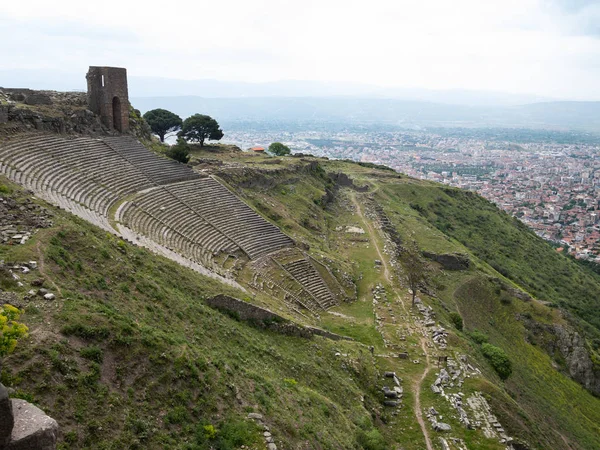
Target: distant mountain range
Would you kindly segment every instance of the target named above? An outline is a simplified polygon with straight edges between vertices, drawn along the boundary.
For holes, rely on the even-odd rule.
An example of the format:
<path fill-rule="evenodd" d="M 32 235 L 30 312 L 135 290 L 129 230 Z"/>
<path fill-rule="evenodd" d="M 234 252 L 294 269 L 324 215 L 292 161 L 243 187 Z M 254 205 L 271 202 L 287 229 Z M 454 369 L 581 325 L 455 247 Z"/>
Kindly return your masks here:
<path fill-rule="evenodd" d="M 437 126 L 452 127 L 497 127 L 542 128 L 600 132 L 600 102 L 562 101 L 535 96 L 485 91 L 384 88 L 365 84 L 290 80 L 264 83 L 254 83 L 212 80 L 184 80 L 164 78 L 129 76 L 129 88 L 132 104 L 143 112 L 159 107 L 171 110 L 183 117 L 199 112 L 211 115 L 221 122 L 275 122 L 286 123 L 304 121 L 329 123 L 368 124 L 409 127 Z M 56 71 L 24 70 L 0 70 L 0 86 L 61 90 L 86 90 L 85 75 L 86 67 L 79 73 L 64 73 Z"/>
<path fill-rule="evenodd" d="M 287 80 L 259 83 L 232 81 L 222 81 L 210 79 L 189 80 L 153 77 L 143 77 L 129 75 L 129 89 L 131 97 L 182 96 L 197 96 L 205 98 L 287 97 L 341 97 L 378 98 L 392 98 L 413 101 L 424 101 L 448 104 L 477 105 L 514 105 L 552 100 L 548 98 L 533 95 L 511 94 L 499 92 L 466 90 L 430 90 L 418 88 L 389 88 L 360 83 Z M 63 72 L 52 70 L 0 70 L 0 87 L 25 87 L 33 89 L 41 89 L 65 91 L 86 89 L 85 74 L 88 68 L 82 68 L 81 73 Z"/>
<path fill-rule="evenodd" d="M 251 98 L 208 98 L 189 96 L 176 97 L 132 97 L 132 103 L 143 112 L 155 108 L 164 108 L 172 111 L 184 118 L 198 112 L 211 115 L 221 122 L 277 122 L 282 123 L 307 122 L 362 124 L 372 125 L 377 124 L 413 128 L 432 126 L 449 127 L 490 127 L 535 128 L 600 132 L 600 102 L 548 102 L 509 106 L 474 106 L 391 99 L 336 97 L 273 97 Z"/>

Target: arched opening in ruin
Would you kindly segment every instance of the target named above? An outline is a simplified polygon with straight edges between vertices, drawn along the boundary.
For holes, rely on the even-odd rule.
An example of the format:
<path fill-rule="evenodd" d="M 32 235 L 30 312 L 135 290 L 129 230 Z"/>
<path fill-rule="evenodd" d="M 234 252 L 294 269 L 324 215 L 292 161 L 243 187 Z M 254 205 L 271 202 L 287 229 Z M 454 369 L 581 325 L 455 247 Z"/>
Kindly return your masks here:
<path fill-rule="evenodd" d="M 119 131 L 120 132 L 122 132 L 122 122 L 121 103 L 119 98 L 115 96 L 113 99 L 112 103 L 113 117 L 113 128 Z"/>

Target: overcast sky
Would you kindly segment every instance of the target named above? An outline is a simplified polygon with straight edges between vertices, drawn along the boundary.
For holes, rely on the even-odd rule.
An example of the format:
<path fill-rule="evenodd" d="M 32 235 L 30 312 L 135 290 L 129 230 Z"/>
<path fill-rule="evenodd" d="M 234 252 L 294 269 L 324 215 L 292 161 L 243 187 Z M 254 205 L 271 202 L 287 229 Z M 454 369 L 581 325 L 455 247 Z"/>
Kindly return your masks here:
<path fill-rule="evenodd" d="M 0 1 L 0 63 L 2 69 L 50 69 L 84 73 L 89 65 L 127 66 L 130 75 L 193 79 L 207 78 L 246 81 L 307 80 L 361 82 L 380 86 L 489 90 L 585 100 L 600 100 L 600 0 L 293 0 L 235 0 L 153 1 L 107 0 L 88 1 L 54 0 L 28 0 L 21 2 Z"/>

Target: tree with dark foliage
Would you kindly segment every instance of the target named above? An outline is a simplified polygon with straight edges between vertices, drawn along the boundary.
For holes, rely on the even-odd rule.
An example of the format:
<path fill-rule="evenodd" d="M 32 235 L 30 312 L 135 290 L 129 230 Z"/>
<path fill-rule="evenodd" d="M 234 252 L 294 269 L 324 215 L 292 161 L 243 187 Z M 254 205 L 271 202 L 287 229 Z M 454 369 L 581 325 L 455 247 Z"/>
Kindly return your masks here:
<path fill-rule="evenodd" d="M 426 282 L 428 267 L 421 257 L 415 240 L 404 245 L 399 256 L 399 261 L 403 274 L 412 293 L 412 304 L 414 306 L 418 288 Z"/>
<path fill-rule="evenodd" d="M 181 129 L 182 123 L 182 119 L 177 115 L 165 109 L 155 109 L 145 113 L 143 117 L 146 121 L 154 133 L 159 136 L 161 142 L 164 142 L 165 136 L 170 133 L 173 133 Z"/>
<path fill-rule="evenodd" d="M 285 156 L 290 154 L 291 152 L 290 148 L 283 144 L 279 142 L 275 142 L 270 144 L 268 151 L 272 154 L 278 156 Z"/>
<path fill-rule="evenodd" d="M 201 147 L 203 148 L 205 140 L 220 140 L 224 135 L 216 120 L 207 115 L 196 114 L 184 120 L 182 130 L 178 135 L 182 137 L 187 141 L 194 142 L 199 142 Z"/>

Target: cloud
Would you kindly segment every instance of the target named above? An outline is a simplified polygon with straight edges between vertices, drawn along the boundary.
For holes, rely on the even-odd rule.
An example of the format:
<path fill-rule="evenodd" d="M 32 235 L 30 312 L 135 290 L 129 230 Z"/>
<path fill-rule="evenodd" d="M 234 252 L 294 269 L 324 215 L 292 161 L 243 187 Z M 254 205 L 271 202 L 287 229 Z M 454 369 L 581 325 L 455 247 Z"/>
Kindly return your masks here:
<path fill-rule="evenodd" d="M 129 43 L 138 41 L 138 36 L 131 31 L 124 28 L 109 26 L 90 25 L 74 21 L 61 21 L 51 22 L 34 20 L 24 24 L 27 28 L 35 28 L 40 33 L 48 36 L 76 38 L 89 40 L 127 42 Z"/>
<path fill-rule="evenodd" d="M 563 11 L 569 13 L 576 13 L 588 8 L 588 7 L 592 7 L 597 5 L 597 0 L 551 0 L 549 1 Z"/>
<path fill-rule="evenodd" d="M 600 98 L 599 70 L 594 62 L 600 57 L 600 6 L 596 2 L 577 0 L 429 0 L 370 0 L 367 7 L 363 0 L 221 0 L 214 2 L 170 1 L 168 10 L 148 7 L 147 0 L 106 0 L 90 14 L 88 3 L 74 0 L 29 0 L 24 3 L 0 2 L 0 41 L 19 44 L 3 46 L 2 68 L 50 68 L 84 73 L 88 65 L 115 65 L 127 67 L 130 75 L 187 79 L 211 78 L 236 81 L 314 80 L 364 83 L 383 86 L 441 89 L 481 89 L 535 94 L 554 97 Z"/>
<path fill-rule="evenodd" d="M 554 24 L 565 34 L 579 36 L 588 36 L 600 38 L 600 3 L 596 0 L 547 0 L 544 4 L 547 8 L 546 10 L 552 15 Z"/>

